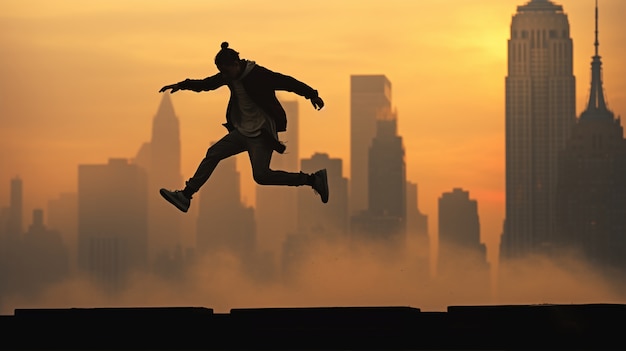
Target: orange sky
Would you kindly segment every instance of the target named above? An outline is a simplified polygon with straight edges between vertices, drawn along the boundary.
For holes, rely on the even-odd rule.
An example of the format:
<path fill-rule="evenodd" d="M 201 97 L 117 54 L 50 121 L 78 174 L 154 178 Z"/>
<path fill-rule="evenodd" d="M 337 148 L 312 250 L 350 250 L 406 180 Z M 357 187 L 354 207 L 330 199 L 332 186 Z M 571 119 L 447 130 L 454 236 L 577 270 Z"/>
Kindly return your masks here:
<path fill-rule="evenodd" d="M 109 157 L 133 158 L 140 145 L 150 138 L 151 122 L 160 101 L 159 87 L 188 78 L 203 78 L 216 72 L 212 61 L 222 41 L 228 41 L 243 57 L 301 80 L 318 89 L 327 106 L 316 112 L 307 101 L 294 95 L 280 94 L 283 99 L 297 99 L 300 103 L 300 157 L 309 157 L 316 151 L 344 159 L 344 175 L 349 178 L 349 78 L 351 74 L 385 74 L 392 83 L 392 103 L 398 112 L 398 127 L 406 148 L 407 179 L 418 184 L 420 209 L 429 216 L 431 237 L 437 234 L 437 202 L 442 193 L 457 187 L 465 188 L 478 203 L 483 236 L 491 257 L 495 255 L 504 217 L 504 81 L 506 74 L 506 48 L 512 14 L 528 0 L 423 0 L 347 1 L 321 0 L 309 2 L 277 1 L 155 1 L 3 0 L 0 6 L 0 207 L 8 206 L 10 179 L 18 175 L 24 180 L 25 224 L 30 223 L 32 208 L 46 208 L 47 202 L 63 192 L 76 192 L 78 163 L 106 163 Z M 212 93 L 178 92 L 171 96 L 181 126 L 183 178 L 190 177 L 210 142 L 221 138 L 228 90 L 224 88 Z M 600 0 L 600 50 L 604 71 L 604 86 L 610 109 L 620 116 L 626 113 L 626 32 L 622 17 L 626 10 L 626 0 Z M 582 111 L 588 94 L 594 30 L 594 0 L 560 0 L 569 19 L 573 41 L 578 114 Z M 238 162 L 244 181 L 245 201 L 252 204 L 254 197 L 248 163 Z"/>

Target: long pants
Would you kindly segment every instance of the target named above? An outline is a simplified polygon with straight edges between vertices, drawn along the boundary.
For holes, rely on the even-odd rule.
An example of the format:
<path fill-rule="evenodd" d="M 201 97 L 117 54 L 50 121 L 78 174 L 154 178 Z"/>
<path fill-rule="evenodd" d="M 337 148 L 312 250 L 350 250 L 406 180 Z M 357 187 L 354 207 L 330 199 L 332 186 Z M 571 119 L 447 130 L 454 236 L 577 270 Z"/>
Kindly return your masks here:
<path fill-rule="evenodd" d="M 234 129 L 209 148 L 204 159 L 200 163 L 195 173 L 186 183 L 186 189 L 190 190 L 195 194 L 209 178 L 220 161 L 247 150 L 250 159 L 253 176 L 255 182 L 261 185 L 274 185 L 301 186 L 307 184 L 308 175 L 302 172 L 296 173 L 270 169 L 270 163 L 273 150 L 270 137 L 263 134 L 257 137 L 246 137 Z"/>

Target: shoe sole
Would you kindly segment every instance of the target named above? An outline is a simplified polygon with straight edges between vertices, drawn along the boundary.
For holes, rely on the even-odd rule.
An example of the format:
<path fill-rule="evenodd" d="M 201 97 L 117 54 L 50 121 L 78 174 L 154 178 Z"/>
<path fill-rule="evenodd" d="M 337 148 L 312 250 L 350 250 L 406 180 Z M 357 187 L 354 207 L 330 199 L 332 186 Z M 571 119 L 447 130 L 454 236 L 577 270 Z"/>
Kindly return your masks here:
<path fill-rule="evenodd" d="M 188 208 L 181 207 L 169 193 L 166 189 L 160 189 L 160 191 L 159 191 L 162 197 L 181 211 L 186 213 L 188 210 Z"/>
<path fill-rule="evenodd" d="M 320 173 L 322 175 L 323 179 L 324 192 L 322 193 L 326 195 L 325 197 L 321 194 L 320 194 L 322 202 L 325 203 L 327 203 L 329 198 L 329 193 L 327 177 L 327 173 L 326 169 L 322 169 Z"/>

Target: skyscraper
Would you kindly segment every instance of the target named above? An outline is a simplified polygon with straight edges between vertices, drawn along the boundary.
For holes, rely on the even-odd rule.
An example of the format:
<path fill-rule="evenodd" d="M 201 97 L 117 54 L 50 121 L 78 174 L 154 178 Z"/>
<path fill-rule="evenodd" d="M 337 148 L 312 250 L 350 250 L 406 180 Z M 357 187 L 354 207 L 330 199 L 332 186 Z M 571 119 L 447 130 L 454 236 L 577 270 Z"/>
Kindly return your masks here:
<path fill-rule="evenodd" d="M 130 273 L 145 271 L 148 261 L 148 211 L 147 176 L 145 170 L 137 165 L 129 163 L 127 159 L 111 158 L 107 164 L 79 165 L 78 172 L 78 257 L 79 269 L 109 292 L 120 292 L 126 285 Z"/>
<path fill-rule="evenodd" d="M 69 260 L 69 268 L 72 273 L 77 269 L 78 235 L 78 222 L 77 193 L 73 192 L 69 193 L 60 193 L 59 198 L 48 200 L 48 214 L 47 219 L 48 227 L 52 230 L 58 231 L 61 235 L 64 243 L 68 250 Z"/>
<path fill-rule="evenodd" d="M 33 219 L 32 223 L 24 234 L 22 242 L 22 249 L 20 253 L 26 258 L 22 260 L 22 267 L 18 268 L 23 278 L 25 293 L 36 293 L 46 288 L 50 285 L 61 282 L 69 277 L 69 256 L 67 246 L 63 240 L 61 235 L 58 231 L 49 229 L 43 222 L 43 209 L 35 209 L 33 212 Z"/>
<path fill-rule="evenodd" d="M 181 172 L 181 153 L 179 121 L 176 115 L 171 101 L 170 94 L 163 94 L 157 112 L 153 118 L 152 125 L 151 141 L 144 144 L 138 153 L 135 162 L 146 170 L 148 178 L 149 250 L 151 261 L 158 255 L 172 255 L 181 244 L 181 224 L 184 214 L 178 211 L 173 211 L 170 204 L 163 200 L 158 191 L 161 188 L 178 188 L 183 182 Z"/>
<path fill-rule="evenodd" d="M 417 268 L 418 270 L 417 279 L 423 279 L 431 276 L 431 263 L 430 242 L 428 231 L 428 216 L 421 212 L 418 205 L 418 185 L 407 180 L 406 187 L 407 194 L 406 197 L 406 213 L 407 250 L 413 254 L 416 259 Z"/>
<path fill-rule="evenodd" d="M 483 303 L 489 298 L 490 280 L 489 264 L 486 259 L 486 247 L 480 240 L 480 224 L 478 212 L 478 204 L 476 200 L 470 198 L 469 192 L 460 188 L 455 188 L 450 192 L 444 192 L 439 199 L 438 207 L 439 219 L 439 237 L 436 280 L 452 292 L 446 296 L 455 304 L 457 298 L 467 303 Z M 457 293 L 459 287 L 463 293 Z M 450 288 L 451 284 L 458 289 Z"/>
<path fill-rule="evenodd" d="M 355 215 L 368 208 L 369 190 L 369 152 L 372 141 L 376 134 L 377 120 L 380 116 L 388 113 L 391 109 L 391 84 L 385 75 L 351 75 L 350 126 L 350 152 L 351 156 L 350 163 L 350 214 Z"/>
<path fill-rule="evenodd" d="M 352 238 L 358 241 L 363 240 L 373 240 L 385 243 L 404 243 L 406 231 L 406 167 L 404 158 L 405 152 L 402 137 L 397 134 L 397 114 L 389 110 L 381 111 L 376 123 L 377 128 L 375 137 L 371 142 L 368 155 L 368 205 L 367 209 L 352 217 L 351 232 Z"/>
<path fill-rule="evenodd" d="M 508 43 L 508 74 L 506 78 L 506 200 L 504 229 L 500 253 L 503 258 L 513 258 L 540 251 L 550 246 L 555 231 L 554 210 L 558 156 L 568 138 L 575 120 L 575 78 L 573 74 L 573 57 L 568 18 L 562 7 L 548 0 L 532 0 L 517 8 L 517 12 L 512 18 L 510 36 Z"/>
<path fill-rule="evenodd" d="M 19 237 L 23 232 L 23 186 L 21 178 L 17 177 L 11 179 L 9 213 L 7 227 L 7 232 L 10 237 Z"/>
<path fill-rule="evenodd" d="M 585 254 L 585 258 L 599 266 L 608 266 L 626 271 L 626 260 L 623 255 L 626 251 L 626 141 L 623 136 L 623 128 L 619 117 L 615 118 L 614 114 L 607 106 L 602 85 L 602 63 L 599 54 L 598 25 L 598 10 L 596 1 L 596 23 L 595 54 L 592 59 L 591 68 L 591 83 L 588 104 L 575 125 L 570 139 L 560 158 L 559 179 L 557 187 L 557 197 L 556 216 L 561 246 L 577 248 Z"/>
<path fill-rule="evenodd" d="M 470 199 L 469 192 L 459 188 L 455 188 L 450 192 L 444 192 L 439 199 L 439 206 L 438 210 L 439 216 L 439 240 L 438 271 L 444 271 L 447 269 L 466 269 L 470 266 L 482 268 L 486 267 L 486 247 L 480 240 L 480 224 L 478 212 L 478 204 L 476 200 Z"/>
<path fill-rule="evenodd" d="M 320 202 L 319 197 L 314 195 L 310 187 L 301 187 L 297 189 L 297 231 L 290 233 L 283 244 L 281 266 L 283 277 L 287 278 L 298 276 L 299 263 L 310 262 L 310 256 L 319 246 L 323 247 L 327 244 L 334 245 L 341 245 L 346 244 L 348 237 L 349 222 L 348 207 L 348 179 L 343 177 L 342 160 L 338 158 L 331 158 L 327 153 L 315 153 L 309 158 L 301 159 L 301 171 L 311 173 L 323 168 L 327 169 L 328 184 L 333 197 L 325 204 Z"/>
<path fill-rule="evenodd" d="M 298 226 L 297 235 L 310 235 L 316 238 L 331 240 L 336 240 L 345 239 L 348 233 L 349 226 L 348 205 L 348 180 L 343 177 L 342 160 L 338 158 L 330 158 L 328 154 L 324 153 L 315 153 L 309 158 L 301 160 L 301 168 L 303 172 L 311 173 L 323 168 L 327 169 L 329 189 L 332 191 L 332 200 L 325 204 L 321 203 L 318 197 L 313 195 L 310 187 L 302 187 L 297 191 L 298 198 L 297 212 Z"/>

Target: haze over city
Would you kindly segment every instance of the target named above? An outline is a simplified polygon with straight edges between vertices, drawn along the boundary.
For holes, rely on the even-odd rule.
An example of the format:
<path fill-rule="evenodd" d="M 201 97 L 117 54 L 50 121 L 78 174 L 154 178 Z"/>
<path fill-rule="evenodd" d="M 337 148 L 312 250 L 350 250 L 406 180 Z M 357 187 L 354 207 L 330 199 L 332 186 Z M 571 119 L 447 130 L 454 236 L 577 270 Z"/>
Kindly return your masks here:
<path fill-rule="evenodd" d="M 306 159 L 318 151 L 343 160 L 344 177 L 350 178 L 350 76 L 354 74 L 383 74 L 392 82 L 392 106 L 397 110 L 398 133 L 404 140 L 407 179 L 419 186 L 419 209 L 429 217 L 429 236 L 437 243 L 437 202 L 442 193 L 463 187 L 478 204 L 482 241 L 486 244 L 488 261 L 496 266 L 504 216 L 504 121 L 504 80 L 507 73 L 507 44 L 512 16 L 523 0 L 484 0 L 469 2 L 459 0 L 318 2 L 294 5 L 286 0 L 260 4 L 252 1 L 154 2 L 4 1 L 0 6 L 0 121 L 0 208 L 8 204 L 10 180 L 18 175 L 24 183 L 24 226 L 30 223 L 33 208 L 46 208 L 47 201 L 65 192 L 76 192 L 78 164 L 106 163 L 110 157 L 133 158 L 141 144 L 150 138 L 151 124 L 162 97 L 157 91 L 164 85 L 190 78 L 203 78 L 217 72 L 212 60 L 224 40 L 244 57 L 268 68 L 296 77 L 317 89 L 327 106 L 316 112 L 305 99 L 286 94 L 278 97 L 298 101 L 300 157 Z M 183 178 L 190 177 L 210 143 L 222 137 L 228 89 L 207 93 L 180 91 L 170 96 L 180 124 Z M 621 17 L 626 11 L 626 3 L 621 0 L 600 0 L 599 42 L 603 65 L 603 83 L 609 107 L 618 116 L 626 111 L 626 33 Z M 330 304 L 408 303 L 432 309 L 451 303 L 463 303 L 463 299 L 428 296 L 421 305 L 418 291 L 408 300 L 411 289 L 396 289 L 399 295 L 372 292 L 372 299 L 354 300 L 351 294 L 339 299 L 324 299 L 323 287 L 330 273 L 349 269 L 354 262 L 334 265 L 329 262 L 308 269 L 325 277 L 307 282 L 321 291 L 310 298 L 290 296 L 289 289 L 278 288 L 256 298 L 239 300 L 246 304 L 265 304 L 279 296 L 285 304 Z M 562 6 L 570 22 L 576 82 L 576 116 L 580 115 L 588 100 L 591 58 L 594 53 L 594 1 L 566 0 L 555 1 Z M 514 292 L 508 301 L 543 302 L 592 301 L 618 299 L 599 285 L 593 288 L 550 264 L 554 271 L 564 273 L 559 290 L 547 277 L 527 275 L 529 281 L 554 288 Z M 254 187 L 246 155 L 237 158 L 237 168 L 241 172 L 243 201 L 252 207 L 255 202 Z M 164 290 L 165 300 L 171 298 L 174 304 L 188 304 L 184 296 Z M 374 265 L 371 270 L 385 280 L 385 272 Z M 354 290 L 369 279 L 356 277 Z M 199 264 L 197 275 L 208 274 Z M 570 296 L 559 294 L 569 288 Z"/>

